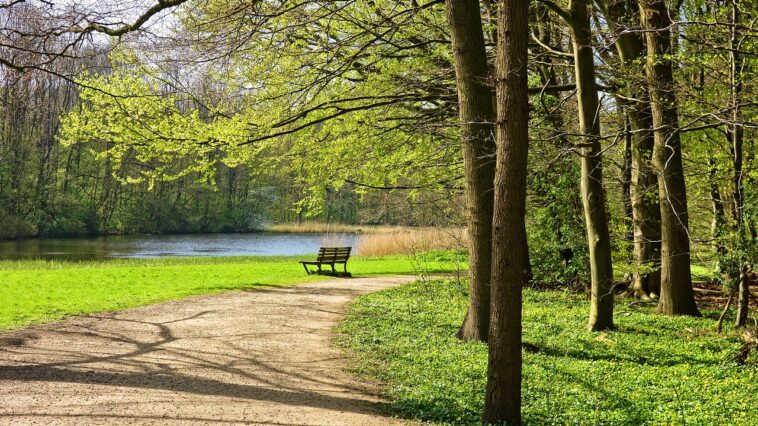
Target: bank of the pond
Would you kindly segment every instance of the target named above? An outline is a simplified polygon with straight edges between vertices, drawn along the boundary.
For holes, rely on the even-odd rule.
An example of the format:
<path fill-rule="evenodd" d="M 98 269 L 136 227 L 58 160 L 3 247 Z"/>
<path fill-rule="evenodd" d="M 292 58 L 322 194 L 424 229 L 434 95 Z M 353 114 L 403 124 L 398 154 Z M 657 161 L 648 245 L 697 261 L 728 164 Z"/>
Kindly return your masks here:
<path fill-rule="evenodd" d="M 356 246 L 357 234 L 341 233 L 305 233 L 301 234 L 268 232 L 253 233 L 178 234 L 164 235 L 132 235 L 74 238 L 42 238 L 0 242 L 0 259 L 9 260 L 43 259 L 52 260 L 95 260 L 121 258 L 197 257 L 248 256 L 289 256 L 316 253 L 321 246 Z"/>
<path fill-rule="evenodd" d="M 66 262 L 52 261 L 0 261 L 0 329 L 14 328 L 34 323 L 49 321 L 77 314 L 116 310 L 194 295 L 215 293 L 223 291 L 295 284 L 320 280 L 324 277 L 306 275 L 298 261 L 306 257 L 268 257 L 262 257 L 123 259 L 103 261 Z M 349 270 L 356 276 L 412 274 L 417 267 L 409 257 L 355 258 L 348 261 Z M 429 272 L 445 272 L 454 267 L 450 262 L 427 259 L 423 267 Z"/>
<path fill-rule="evenodd" d="M 719 335 L 713 331 L 713 311 L 703 318 L 666 317 L 654 314 L 654 307 L 619 301 L 615 318 L 620 330 L 609 333 L 591 333 L 586 331 L 589 302 L 581 296 L 561 291 L 526 291 L 524 297 L 524 340 L 537 349 L 524 352 L 523 415 L 525 424 L 628 425 L 654 424 L 723 425 L 755 425 L 758 418 L 758 355 L 752 354 L 746 365 L 739 365 L 732 360 L 741 345 L 733 330 Z M 445 424 L 477 424 L 483 401 L 487 352 L 483 343 L 463 343 L 454 337 L 466 310 L 466 284 L 450 281 L 434 281 L 408 285 L 360 297 L 353 303 L 350 314 L 341 327 L 340 344 L 353 351 L 359 374 L 383 381 L 386 396 L 392 401 L 388 409 L 401 416 Z"/>

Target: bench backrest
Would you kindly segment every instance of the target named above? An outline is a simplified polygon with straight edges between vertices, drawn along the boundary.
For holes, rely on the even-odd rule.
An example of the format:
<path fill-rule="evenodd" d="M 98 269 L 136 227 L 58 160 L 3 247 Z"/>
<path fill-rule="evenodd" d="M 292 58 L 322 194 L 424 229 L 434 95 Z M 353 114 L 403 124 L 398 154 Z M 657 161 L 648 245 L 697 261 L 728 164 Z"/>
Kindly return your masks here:
<path fill-rule="evenodd" d="M 317 261 L 324 262 L 345 262 L 350 258 L 351 247 L 321 247 L 317 257 Z"/>

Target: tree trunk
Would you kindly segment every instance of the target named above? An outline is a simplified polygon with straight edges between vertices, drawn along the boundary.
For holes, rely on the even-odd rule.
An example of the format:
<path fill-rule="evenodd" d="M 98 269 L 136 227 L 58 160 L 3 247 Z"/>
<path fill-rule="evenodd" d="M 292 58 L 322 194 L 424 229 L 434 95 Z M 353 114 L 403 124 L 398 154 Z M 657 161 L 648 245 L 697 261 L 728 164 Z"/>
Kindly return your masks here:
<path fill-rule="evenodd" d="M 638 64 L 644 53 L 644 46 L 641 33 L 627 29 L 636 29 L 639 25 L 636 2 L 621 0 L 609 0 L 601 3 L 608 23 L 615 36 L 615 46 L 621 63 L 625 87 L 622 96 L 617 98 L 629 117 L 632 134 L 632 171 L 630 191 L 633 223 L 634 259 L 637 270 L 634 275 L 630 292 L 634 297 L 643 298 L 656 297 L 660 291 L 660 210 L 658 199 L 657 177 L 651 165 L 654 142 L 653 127 L 648 90 L 635 78 L 638 73 Z"/>
<path fill-rule="evenodd" d="M 660 273 L 661 233 L 660 206 L 657 193 L 658 189 L 657 177 L 651 165 L 654 143 L 649 103 L 643 101 L 646 106 L 636 105 L 630 110 L 631 128 L 634 134 L 632 153 L 632 181 L 631 190 L 634 236 L 634 257 L 636 265 L 639 270 L 635 272 L 632 290 L 634 296 L 642 298 L 657 297 L 660 292 Z M 643 99 L 647 99 L 646 90 Z"/>
<path fill-rule="evenodd" d="M 595 80 L 594 52 L 591 43 L 592 39 L 587 0 L 572 0 L 570 29 L 573 43 L 580 131 L 583 135 L 581 154 L 581 188 L 584 210 L 591 270 L 591 309 L 589 321 L 589 329 L 594 331 L 614 328 L 613 319 L 613 274 L 610 237 L 603 184 L 602 161 L 602 152 L 600 141 L 599 100 Z"/>
<path fill-rule="evenodd" d="M 446 0 L 447 13 L 451 35 L 455 64 L 461 139 L 464 160 L 465 188 L 469 242 L 469 271 L 470 283 L 469 308 L 458 334 L 461 339 L 486 341 L 489 327 L 493 199 L 493 184 L 495 169 L 494 113 L 492 91 L 486 84 L 488 68 L 479 2 L 475 0 Z"/>
<path fill-rule="evenodd" d="M 743 265 L 741 268 L 739 276 L 739 281 L 737 293 L 737 313 L 735 323 L 736 327 L 743 327 L 747 325 L 749 309 L 750 291 L 749 287 L 750 283 L 747 266 Z"/>
<path fill-rule="evenodd" d="M 691 274 L 687 203 L 678 121 L 678 115 L 672 66 L 670 57 L 671 51 L 670 13 L 664 0 L 641 0 L 639 4 L 647 45 L 647 55 L 646 72 L 649 86 L 654 133 L 653 164 L 658 174 L 659 196 L 661 211 L 661 292 L 658 308 L 659 312 L 670 315 L 700 315 L 693 293 Z"/>
<path fill-rule="evenodd" d="M 632 261 L 633 257 L 633 245 L 634 237 L 633 216 L 631 192 L 633 137 L 631 131 L 630 119 L 629 114 L 626 112 L 622 114 L 622 121 L 624 136 L 623 167 L 621 173 L 621 178 L 622 198 L 624 210 L 623 226 L 624 232 L 624 244 L 626 257 L 625 261 Z"/>
<path fill-rule="evenodd" d="M 563 260 L 563 267 L 567 268 L 573 256 L 573 251 L 563 229 L 564 224 L 563 215 L 570 209 L 569 205 L 563 203 L 547 189 L 553 185 L 553 181 L 549 179 L 540 179 L 540 184 L 535 188 L 531 188 L 547 208 L 549 213 L 555 220 L 553 224 L 554 237 L 558 248 L 558 253 Z M 555 23 L 554 18 L 543 4 L 539 2 L 533 4 L 530 24 L 535 37 L 548 46 L 553 45 L 552 34 Z M 572 148 L 566 130 L 564 115 L 561 108 L 550 108 L 543 105 L 546 115 L 546 119 L 551 125 L 552 130 L 549 138 L 556 147 L 567 151 Z M 540 86 L 556 86 L 560 85 L 556 70 L 555 58 L 547 55 L 535 64 L 540 77 Z M 572 197 L 569 202 L 571 206 L 578 206 L 582 200 L 577 187 L 577 192 L 571 191 Z"/>
<path fill-rule="evenodd" d="M 734 188 L 733 201 L 733 212 L 736 234 L 738 239 L 740 256 L 739 275 L 737 298 L 737 308 L 736 327 L 744 327 L 747 323 L 750 297 L 748 271 L 748 260 L 745 252 L 748 248 L 748 236 L 744 221 L 745 193 L 743 170 L 743 148 L 744 132 L 742 124 L 742 73 L 743 63 L 739 53 L 740 45 L 740 32 L 738 28 L 739 20 L 739 9 L 736 0 L 732 0 L 732 7 L 730 45 L 730 54 L 731 64 L 730 71 L 732 118 L 732 124 L 729 133 L 731 137 L 731 149 L 733 169 L 733 184 Z"/>
<path fill-rule="evenodd" d="M 726 220 L 723 202 L 721 197 L 717 179 L 717 170 L 715 160 L 711 157 L 708 158 L 709 182 L 709 188 L 712 212 L 713 215 L 711 225 L 711 236 L 716 243 L 718 253 L 723 255 L 725 248 L 723 242 L 719 240 L 723 236 L 724 228 L 726 225 Z"/>
<path fill-rule="evenodd" d="M 482 417 L 484 423 L 504 423 L 514 425 L 520 424 L 521 380 L 522 355 L 521 348 L 522 324 L 522 285 L 526 279 L 524 267 L 527 257 L 525 219 L 529 106 L 527 87 L 528 10 L 529 0 L 500 0 L 498 9 L 497 90 L 497 164 L 495 182 L 495 211 L 493 221 L 492 272 L 492 307 L 489 344 L 488 377 L 484 409 Z"/>

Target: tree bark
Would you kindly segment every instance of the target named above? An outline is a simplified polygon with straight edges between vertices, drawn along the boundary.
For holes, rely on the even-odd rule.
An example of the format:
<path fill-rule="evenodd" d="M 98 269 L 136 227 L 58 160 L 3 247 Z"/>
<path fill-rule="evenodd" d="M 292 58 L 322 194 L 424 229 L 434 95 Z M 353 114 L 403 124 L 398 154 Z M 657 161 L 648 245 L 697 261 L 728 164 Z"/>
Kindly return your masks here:
<path fill-rule="evenodd" d="M 633 136 L 631 132 L 630 118 L 628 112 L 622 113 L 622 125 L 624 136 L 623 167 L 621 171 L 621 177 L 622 199 L 624 210 L 623 226 L 624 232 L 624 245 L 626 257 L 625 261 L 632 261 L 633 257 L 633 245 L 634 238 L 633 215 L 631 192 Z M 631 246 L 626 244 L 632 244 Z"/>
<path fill-rule="evenodd" d="M 749 287 L 750 283 L 747 266 L 742 265 L 739 275 L 739 280 L 737 294 L 737 299 L 738 303 L 737 308 L 737 313 L 735 322 L 735 326 L 739 327 L 743 327 L 747 325 L 749 310 L 750 291 Z"/>
<path fill-rule="evenodd" d="M 744 252 L 748 246 L 748 235 L 744 222 L 745 192 L 743 170 L 744 155 L 743 151 L 744 131 L 742 124 L 742 71 L 743 63 L 739 51 L 740 47 L 739 10 L 736 0 L 732 0 L 731 4 L 732 8 L 730 43 L 730 75 L 732 118 L 732 124 L 728 133 L 731 140 L 731 148 L 733 171 L 733 184 L 734 188 L 733 201 L 733 213 L 740 254 L 739 276 L 737 294 L 737 313 L 735 325 L 743 328 L 747 323 L 750 298 L 748 271 L 748 261 L 747 256 Z"/>
<path fill-rule="evenodd" d="M 464 163 L 465 188 L 469 242 L 469 269 L 470 287 L 468 311 L 457 336 L 465 340 L 486 341 L 489 327 L 493 200 L 493 185 L 495 170 L 494 110 L 492 92 L 486 83 L 489 72 L 479 2 L 475 0 L 446 0 L 447 14 L 451 35 L 456 76 L 461 139 Z"/>
<path fill-rule="evenodd" d="M 709 188 L 712 212 L 713 215 L 711 225 L 711 236 L 714 240 L 716 242 L 718 254 L 723 254 L 725 249 L 723 242 L 719 240 L 723 235 L 724 229 L 726 225 L 726 218 L 723 203 L 718 184 L 717 177 L 717 169 L 715 160 L 711 157 L 708 160 L 709 182 Z"/>
<path fill-rule="evenodd" d="M 648 91 L 638 78 L 638 64 L 644 53 L 644 45 L 641 33 L 637 31 L 639 24 L 636 1 L 620 0 L 601 1 L 607 21 L 615 37 L 615 45 L 622 68 L 624 85 L 623 96 L 617 98 L 629 117 L 632 134 L 632 171 L 630 191 L 633 223 L 634 261 L 636 268 L 630 290 L 632 296 L 645 299 L 658 296 L 660 289 L 660 208 L 658 200 L 658 190 L 657 177 L 651 164 L 654 142 L 653 125 Z"/>
<path fill-rule="evenodd" d="M 581 188 L 585 219 L 591 270 L 591 308 L 589 322 L 589 329 L 595 331 L 614 328 L 613 319 L 613 274 L 610 237 L 603 184 L 602 161 L 602 151 L 599 139 L 600 134 L 599 101 L 595 79 L 594 56 L 587 0 L 573 0 L 571 4 L 569 27 L 571 31 L 573 45 L 580 131 L 582 135 L 581 164 Z"/>
<path fill-rule="evenodd" d="M 654 143 L 652 118 L 650 114 L 650 106 L 647 102 L 647 92 L 641 95 L 645 106 L 637 105 L 630 110 L 631 128 L 633 133 L 632 162 L 632 181 L 631 190 L 634 238 L 634 257 L 637 268 L 644 268 L 634 273 L 633 291 L 635 296 L 644 298 L 649 297 L 657 297 L 660 291 L 661 222 L 660 217 L 660 205 L 658 199 L 658 188 L 657 177 L 651 165 Z"/>
<path fill-rule="evenodd" d="M 493 221 L 492 274 L 492 306 L 489 345 L 488 376 L 484 409 L 482 417 L 484 423 L 520 424 L 521 380 L 522 354 L 521 349 L 522 327 L 522 286 L 526 279 L 525 265 L 527 257 L 525 219 L 529 106 L 527 83 L 528 14 L 529 0 L 499 0 L 498 15 L 498 34 L 496 90 L 497 94 L 497 164 L 495 180 L 495 211 Z"/>
<path fill-rule="evenodd" d="M 678 114 L 673 77 L 673 69 L 670 57 L 671 51 L 670 13 L 664 0 L 640 0 L 639 4 L 647 45 L 646 73 L 649 87 L 654 134 L 653 164 L 658 174 L 659 194 L 661 213 L 661 293 L 657 311 L 670 315 L 700 315 L 693 293 L 691 274 L 687 200 L 683 168 Z"/>
<path fill-rule="evenodd" d="M 573 256 L 571 245 L 564 233 L 565 216 L 571 207 L 581 205 L 581 195 L 579 190 L 573 191 L 573 187 L 567 188 L 572 195 L 567 203 L 558 199 L 549 189 L 554 183 L 549 177 L 545 179 L 538 179 L 538 185 L 530 189 L 538 196 L 537 200 L 547 207 L 549 215 L 554 218 L 553 229 L 559 254 L 563 260 L 563 267 L 567 268 Z M 530 23 L 534 36 L 543 44 L 549 46 L 553 44 L 553 38 L 554 26 L 559 24 L 556 19 L 541 2 L 533 3 Z M 572 146 L 567 134 L 564 115 L 561 108 L 550 108 L 545 104 L 543 108 L 546 114 L 546 119 L 551 125 L 552 130 L 549 138 L 558 149 L 570 150 Z M 546 55 L 540 58 L 535 65 L 540 77 L 540 85 L 544 87 L 560 85 L 558 75 L 556 71 L 556 58 Z M 569 278 L 569 283 L 576 277 Z"/>

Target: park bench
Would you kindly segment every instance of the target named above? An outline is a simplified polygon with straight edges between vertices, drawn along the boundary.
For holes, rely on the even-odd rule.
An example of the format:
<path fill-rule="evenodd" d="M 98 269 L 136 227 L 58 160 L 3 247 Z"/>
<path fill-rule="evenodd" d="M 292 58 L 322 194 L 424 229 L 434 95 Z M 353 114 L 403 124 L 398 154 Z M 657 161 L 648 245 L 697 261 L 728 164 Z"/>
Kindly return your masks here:
<path fill-rule="evenodd" d="M 321 274 L 347 276 L 352 276 L 348 271 L 347 273 L 346 264 L 351 254 L 351 247 L 320 247 L 316 261 L 300 261 L 308 275 L 315 273 L 321 275 Z M 337 272 L 335 268 L 335 264 L 343 264 L 343 268 L 344 272 Z M 322 265 L 328 265 L 331 267 L 331 271 L 326 271 L 322 270 Z M 318 270 L 314 271 L 309 270 L 308 265 L 313 265 L 317 266 Z"/>

